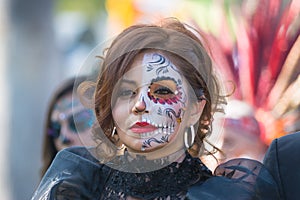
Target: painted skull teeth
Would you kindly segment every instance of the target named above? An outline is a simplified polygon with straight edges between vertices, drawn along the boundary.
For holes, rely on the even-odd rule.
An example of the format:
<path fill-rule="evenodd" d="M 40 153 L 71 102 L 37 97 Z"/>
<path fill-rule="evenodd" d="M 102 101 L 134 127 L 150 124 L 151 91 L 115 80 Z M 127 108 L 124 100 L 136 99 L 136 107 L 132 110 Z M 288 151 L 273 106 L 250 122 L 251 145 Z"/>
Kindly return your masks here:
<path fill-rule="evenodd" d="M 158 128 L 157 130 L 145 133 L 139 134 L 140 139 L 141 138 L 145 138 L 152 137 L 160 133 L 162 133 L 166 135 L 169 135 L 173 133 L 174 132 L 174 128 Z"/>
<path fill-rule="evenodd" d="M 146 122 L 157 128 L 162 129 L 174 129 L 175 125 L 175 122 L 163 123 L 158 124 L 153 122 L 152 122 L 148 119 L 143 118 L 142 121 L 142 122 Z"/>

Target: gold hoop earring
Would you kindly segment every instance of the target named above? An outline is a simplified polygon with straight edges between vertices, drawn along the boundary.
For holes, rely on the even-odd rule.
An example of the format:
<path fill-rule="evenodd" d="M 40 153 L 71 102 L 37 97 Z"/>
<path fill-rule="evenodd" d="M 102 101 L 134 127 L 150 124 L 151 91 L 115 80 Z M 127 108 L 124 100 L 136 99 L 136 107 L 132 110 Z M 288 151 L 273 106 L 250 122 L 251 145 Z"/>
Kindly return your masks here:
<path fill-rule="evenodd" d="M 189 128 L 190 130 L 189 132 L 187 128 L 186 132 L 184 134 L 184 143 L 186 148 L 188 149 L 193 145 L 195 137 L 195 130 L 193 125 L 192 124 Z M 188 138 L 189 133 L 190 132 L 191 135 L 189 136 L 191 137 L 190 139 L 191 141 L 189 145 Z"/>

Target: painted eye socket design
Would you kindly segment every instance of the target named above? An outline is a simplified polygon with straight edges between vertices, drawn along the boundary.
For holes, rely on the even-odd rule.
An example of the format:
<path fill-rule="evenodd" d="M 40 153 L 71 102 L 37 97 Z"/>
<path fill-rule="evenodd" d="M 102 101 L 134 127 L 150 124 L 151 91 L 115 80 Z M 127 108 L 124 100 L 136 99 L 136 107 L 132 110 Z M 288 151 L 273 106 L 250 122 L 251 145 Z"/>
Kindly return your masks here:
<path fill-rule="evenodd" d="M 92 110 L 83 110 L 79 112 L 74 114 L 74 118 L 72 115 L 68 120 L 69 127 L 73 132 L 74 133 L 80 133 L 85 131 L 92 127 L 93 124 L 95 120 L 94 116 L 92 112 Z M 76 121 L 76 127 L 75 124 L 75 119 Z"/>
<path fill-rule="evenodd" d="M 156 83 L 152 83 L 149 87 L 149 94 L 155 98 L 169 99 L 174 97 L 175 96 L 176 88 L 174 90 L 174 87 L 170 87 L 170 86 L 163 83 L 158 82 Z"/>
<path fill-rule="evenodd" d="M 88 109 L 89 110 L 83 110 L 74 114 L 74 115 L 75 116 L 71 115 L 67 118 L 66 118 L 68 125 L 69 130 L 73 131 L 72 132 L 72 133 L 77 134 L 85 131 L 92 127 L 93 124 L 95 120 L 92 110 Z M 58 138 L 60 134 L 62 126 L 60 121 L 51 121 L 48 130 L 48 135 L 52 136 L 54 138 Z M 76 126 L 75 123 L 75 118 L 76 120 Z"/>
<path fill-rule="evenodd" d="M 61 126 L 61 124 L 59 122 L 55 121 L 54 122 L 50 122 L 50 125 L 48 129 L 48 135 L 49 135 L 54 138 L 58 138 L 60 134 Z"/>
<path fill-rule="evenodd" d="M 177 102 L 177 94 L 178 96 L 177 84 L 172 80 L 160 80 L 162 81 L 157 81 L 152 83 L 149 87 L 148 92 L 149 97 L 154 101 L 159 101 L 160 103 L 165 102 L 173 102 L 173 103 Z"/>

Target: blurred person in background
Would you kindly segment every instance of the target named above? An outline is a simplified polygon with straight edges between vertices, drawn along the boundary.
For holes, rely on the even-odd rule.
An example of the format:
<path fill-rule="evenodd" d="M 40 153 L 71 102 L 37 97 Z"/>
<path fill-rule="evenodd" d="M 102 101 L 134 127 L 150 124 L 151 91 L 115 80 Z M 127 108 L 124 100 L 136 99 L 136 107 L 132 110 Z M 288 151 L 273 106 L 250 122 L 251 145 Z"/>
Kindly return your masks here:
<path fill-rule="evenodd" d="M 49 104 L 48 109 L 46 116 L 43 139 L 42 156 L 42 162 L 41 177 L 42 177 L 50 165 L 55 156 L 56 156 L 57 152 L 64 148 L 72 146 L 83 146 L 83 140 L 85 145 L 93 145 L 94 143 L 90 135 L 90 129 L 93 123 L 94 119 L 92 112 L 92 110 L 86 108 L 81 104 L 79 99 L 77 95 L 72 96 L 74 84 L 75 84 L 75 77 L 69 79 L 65 81 L 57 88 L 52 97 Z M 79 126 L 75 126 L 74 117 L 76 117 L 77 122 L 81 124 Z M 78 80 L 79 82 L 84 80 L 84 77 L 79 77 Z M 73 101 L 73 110 L 72 107 L 72 98 L 74 98 Z"/>
<path fill-rule="evenodd" d="M 239 100 L 229 100 L 225 110 L 224 122 L 223 143 L 221 149 L 225 157 L 223 161 L 225 161 L 236 158 L 249 158 L 257 160 L 262 161 L 262 160 L 267 149 L 267 145 L 263 141 L 261 138 L 261 133 L 259 124 L 255 117 L 253 108 L 247 103 L 243 101 Z"/>
<path fill-rule="evenodd" d="M 235 0 L 230 3 L 226 1 L 216 1 L 216 6 L 223 9 L 219 9 L 220 20 L 213 24 L 220 30 L 202 31 L 208 34 L 209 47 L 212 47 L 212 55 L 218 69 L 223 76 L 224 80 L 235 85 L 235 90 L 231 98 L 237 99 L 247 103 L 253 108 L 254 115 L 260 126 L 260 137 L 266 145 L 270 145 L 271 141 L 284 135 L 298 131 L 300 131 L 300 100 L 300 35 L 300 25 L 299 21 L 300 17 L 300 1 L 296 0 L 280 0 L 276 1 L 264 0 L 256 1 L 258 0 L 249 1 L 245 0 L 238 3 Z M 202 13 L 197 11 L 199 14 L 198 21 L 203 19 Z M 197 29 L 201 30 L 202 25 Z"/>
<path fill-rule="evenodd" d="M 214 132 L 215 138 L 211 139 L 207 137 L 204 141 L 204 146 L 207 141 L 208 147 L 212 147 L 210 140 L 216 141 L 214 147 L 210 149 L 207 153 L 202 156 L 201 159 L 212 171 L 221 163 L 237 158 L 245 158 L 257 160 L 262 162 L 263 158 L 268 147 L 264 142 L 261 136 L 260 126 L 254 115 L 254 110 L 249 104 L 244 101 L 235 99 L 229 99 L 225 108 L 225 113 L 218 118 L 214 119 L 215 121 Z"/>

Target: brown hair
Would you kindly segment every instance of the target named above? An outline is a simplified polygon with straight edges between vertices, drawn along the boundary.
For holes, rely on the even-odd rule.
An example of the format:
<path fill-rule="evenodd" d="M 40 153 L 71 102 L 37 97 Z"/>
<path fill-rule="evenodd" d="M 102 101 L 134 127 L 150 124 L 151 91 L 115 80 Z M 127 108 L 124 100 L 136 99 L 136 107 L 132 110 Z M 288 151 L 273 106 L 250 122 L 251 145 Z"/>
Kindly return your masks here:
<path fill-rule="evenodd" d="M 58 152 L 58 150 L 55 145 L 53 136 L 50 135 L 49 132 L 51 128 L 51 117 L 56 104 L 62 98 L 69 94 L 72 94 L 74 86 L 75 86 L 75 81 L 79 82 L 80 83 L 86 80 L 86 76 L 81 76 L 83 77 L 73 77 L 66 80 L 57 87 L 52 95 L 47 108 L 46 117 L 45 115 L 44 130 L 42 148 L 42 166 L 40 174 L 40 177 L 44 177 L 43 176 L 51 164 L 53 160 Z"/>
<path fill-rule="evenodd" d="M 199 124 L 194 144 L 190 149 L 190 153 L 194 156 L 199 156 L 204 137 L 211 133 L 211 128 L 212 116 L 215 111 L 219 109 L 219 105 L 224 102 L 220 95 L 219 87 L 212 68 L 212 62 L 204 46 L 198 37 L 193 32 L 195 30 L 175 19 L 164 19 L 160 25 L 145 25 L 147 24 L 134 25 L 126 29 L 115 38 L 111 45 L 107 50 L 102 63 L 102 70 L 98 77 L 95 93 L 95 113 L 100 126 L 107 138 L 116 144 L 116 141 L 110 136 L 114 125 L 113 120 L 111 106 L 112 91 L 118 81 L 129 69 L 131 63 L 137 55 L 145 51 L 152 50 L 161 52 L 169 58 L 180 70 L 200 99 L 201 91 L 203 91 L 206 99 L 206 104 L 199 120 Z"/>

